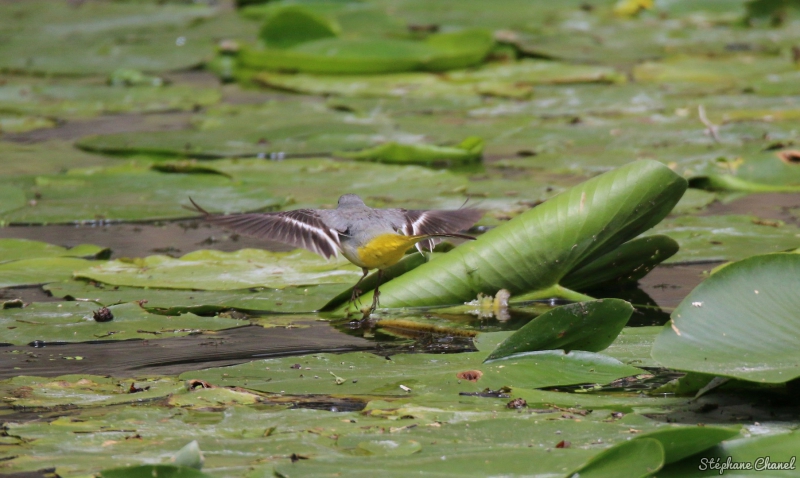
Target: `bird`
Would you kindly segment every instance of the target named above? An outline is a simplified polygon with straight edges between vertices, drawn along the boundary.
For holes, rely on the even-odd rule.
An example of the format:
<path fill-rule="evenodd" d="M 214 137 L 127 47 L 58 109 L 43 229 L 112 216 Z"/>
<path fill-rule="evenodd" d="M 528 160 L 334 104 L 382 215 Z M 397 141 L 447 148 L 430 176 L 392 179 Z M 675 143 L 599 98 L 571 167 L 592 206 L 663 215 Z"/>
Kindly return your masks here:
<path fill-rule="evenodd" d="M 483 210 L 475 208 L 464 208 L 449 210 L 374 209 L 366 205 L 360 196 L 353 194 L 344 194 L 339 198 L 336 209 L 298 209 L 278 212 L 256 213 L 212 214 L 200 206 L 190 197 L 194 210 L 202 214 L 205 220 L 243 234 L 280 242 L 312 251 L 326 258 L 336 257 L 340 253 L 349 261 L 362 269 L 362 275 L 353 288 L 351 301 L 355 302 L 362 292 L 357 288 L 373 268 L 377 270 L 377 285 L 374 290 L 372 305 L 365 313 L 365 317 L 374 312 L 379 305 L 379 287 L 385 269 L 399 262 L 411 247 L 416 246 L 420 253 L 432 249 L 440 238 L 447 237 L 474 240 L 473 236 L 457 233 L 473 226 L 484 214 Z"/>

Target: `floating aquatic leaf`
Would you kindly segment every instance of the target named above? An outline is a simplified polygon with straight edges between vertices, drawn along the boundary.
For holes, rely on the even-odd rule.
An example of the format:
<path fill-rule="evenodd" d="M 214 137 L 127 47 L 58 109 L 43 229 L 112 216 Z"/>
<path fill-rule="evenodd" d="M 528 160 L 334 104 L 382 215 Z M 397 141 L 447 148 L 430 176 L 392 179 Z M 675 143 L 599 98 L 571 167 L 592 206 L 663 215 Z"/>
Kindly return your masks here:
<path fill-rule="evenodd" d="M 483 139 L 476 137 L 469 137 L 456 146 L 440 146 L 421 144 L 408 144 L 388 143 L 372 148 L 355 152 L 339 152 L 334 155 L 352 159 L 386 163 L 435 165 L 444 164 L 448 165 L 475 162 L 480 161 L 484 145 Z"/>
<path fill-rule="evenodd" d="M 200 379 L 219 386 L 242 386 L 263 392 L 295 394 L 335 394 L 397 396 L 434 396 L 456 398 L 460 392 L 478 392 L 487 387 L 494 389 L 505 386 L 531 388 L 582 383 L 606 383 L 617 378 L 641 373 L 641 369 L 628 366 L 608 357 L 587 352 L 546 351 L 506 358 L 487 364 L 480 364 L 487 354 L 483 353 L 450 354 L 446 356 L 430 354 L 393 355 L 389 361 L 384 357 L 361 352 L 338 355 L 316 354 L 300 358 L 270 359 L 229 367 L 183 373 L 181 379 Z M 480 370 L 484 374 L 475 382 L 459 379 L 458 374 L 466 370 Z M 348 378 L 338 385 L 330 373 Z"/>
<path fill-rule="evenodd" d="M 18 376 L 0 382 L 0 389 L 7 404 L 18 409 L 56 409 L 60 407 L 88 407 L 140 402 L 164 397 L 184 391 L 183 383 L 175 379 L 166 378 L 134 379 L 126 380 L 100 376 L 82 374 L 53 377 Z"/>
<path fill-rule="evenodd" d="M 800 244 L 800 229 L 790 224 L 785 224 L 779 221 L 765 220 L 750 216 L 734 215 L 722 216 L 684 216 L 668 219 L 654 228 L 653 232 L 669 236 L 680 245 L 679 251 L 666 262 L 674 263 L 737 260 L 761 253 L 778 252 L 793 248 Z"/>
<path fill-rule="evenodd" d="M 52 223 L 179 218 L 188 216 L 182 206 L 190 196 L 202 203 L 212 203 L 229 211 L 254 209 L 277 205 L 279 201 L 273 199 L 265 188 L 254 185 L 244 185 L 219 175 L 181 174 L 166 174 L 149 169 L 149 164 L 134 164 L 110 168 L 91 168 L 83 170 L 71 170 L 67 174 L 40 176 L 26 189 L 39 194 L 41 198 L 18 209 L 3 214 L 0 219 L 13 223 Z"/>
<path fill-rule="evenodd" d="M 388 283 L 381 291 L 382 307 L 426 306 L 458 303 L 474 299 L 478 293 L 493 295 L 501 288 L 509 290 L 512 296 L 537 291 L 545 298 L 570 293 L 559 285 L 569 273 L 592 263 L 656 224 L 672 209 L 686 189 L 686 182 L 663 165 L 650 161 L 640 161 L 588 181 L 565 192 L 472 241 Z"/>
<path fill-rule="evenodd" d="M 164 478 L 207 478 L 211 476 L 196 469 L 191 467 L 168 465 L 139 465 L 129 467 L 108 469 L 100 472 L 99 475 L 102 478 L 151 478 L 155 477 Z"/>
<path fill-rule="evenodd" d="M 306 42 L 326 38 L 335 37 L 340 29 L 338 26 L 324 18 L 317 15 L 302 6 L 289 5 L 273 13 L 267 19 L 260 31 L 259 37 L 268 47 L 283 48 L 291 47 Z"/>
<path fill-rule="evenodd" d="M 125 88 L 96 84 L 66 83 L 62 80 L 58 82 L 10 82 L 0 86 L 0 109 L 24 114 L 74 118 L 94 116 L 104 114 L 133 113 L 150 113 L 180 110 L 189 110 L 213 104 L 219 101 L 221 95 L 217 89 L 173 85 L 161 87 L 145 86 Z"/>
<path fill-rule="evenodd" d="M 99 281 L 107 284 L 138 287 L 153 287 L 175 289 L 216 290 L 233 290 L 254 287 L 284 288 L 292 286 L 343 283 L 353 282 L 360 276 L 359 269 L 342 258 L 328 261 L 309 251 L 276 252 L 252 249 L 244 249 L 231 253 L 209 250 L 200 250 L 185 255 L 177 259 L 168 256 L 158 255 L 139 259 L 110 261 L 99 266 L 85 269 L 76 273 L 76 277 Z"/>
<path fill-rule="evenodd" d="M 23 239 L 18 239 L 0 238 L 0 263 L 26 259 L 56 257 L 100 258 L 107 258 L 110 254 L 110 250 L 102 247 L 89 244 L 83 244 L 69 248 L 67 248 L 43 242 Z"/>
<path fill-rule="evenodd" d="M 714 274 L 692 291 L 672 314 L 672 319 L 655 341 L 652 352 L 653 358 L 663 365 L 672 368 L 765 383 L 783 383 L 800 376 L 800 359 L 795 339 L 800 331 L 800 322 L 796 312 L 800 306 L 797 282 L 800 275 L 800 254 L 770 254 L 750 258 L 731 264 Z"/>
<path fill-rule="evenodd" d="M 473 66 L 481 63 L 494 45 L 494 40 L 488 31 L 475 29 L 431 35 L 424 41 L 374 38 L 366 39 L 327 38 L 317 35 L 316 39 L 295 44 L 287 48 L 243 48 L 238 55 L 241 64 L 247 68 L 272 71 L 291 71 L 307 73 L 338 74 L 373 74 L 422 70 L 442 71 Z"/>
<path fill-rule="evenodd" d="M 84 269 L 94 264 L 94 262 L 72 257 L 50 257 L 48 258 L 35 258 L 19 260 L 0 264 L 0 287 L 13 287 L 25 285 L 32 285 L 63 281 L 70 279 L 75 271 Z"/>
<path fill-rule="evenodd" d="M 319 309 L 335 294 L 345 289 L 349 290 L 345 284 L 292 287 L 217 291 L 213 290 L 172 290 L 118 286 L 108 286 L 80 281 L 68 281 L 47 284 L 43 288 L 55 297 L 63 298 L 67 300 L 91 301 L 104 306 L 114 305 L 129 302 L 141 302 L 143 309 L 160 314 L 180 314 L 189 312 L 201 315 L 208 315 L 228 309 L 234 309 L 246 312 L 271 312 L 290 313 L 311 312 Z M 349 300 L 350 293 L 346 292 Z"/>
<path fill-rule="evenodd" d="M 595 301 L 576 303 L 555 308 L 530 321 L 499 345 L 486 360 L 490 361 L 523 352 L 556 349 L 598 352 L 605 349 L 613 342 L 628 320 L 634 309 L 630 304 L 620 299 L 603 299 Z"/>
<path fill-rule="evenodd" d="M 137 304 L 124 304 L 108 307 L 114 318 L 107 322 L 98 322 L 92 316 L 99 306 L 95 304 L 80 302 L 33 303 L 26 307 L 0 310 L 0 321 L 5 331 L 1 340 L 5 343 L 22 345 L 37 341 L 53 343 L 64 342 L 84 342 L 104 340 L 151 339 L 178 337 L 210 330 L 220 330 L 245 325 L 245 323 L 230 319 L 197 316 L 193 314 L 185 314 L 177 316 L 167 316 L 148 313 Z"/>
<path fill-rule="evenodd" d="M 622 475 L 630 477 L 644 478 L 650 476 L 663 466 L 665 453 L 662 444 L 657 440 L 648 437 L 647 439 L 639 439 L 621 443 L 592 458 L 589 462 L 577 469 L 570 475 L 577 475 L 581 477 L 598 478 L 610 478 Z"/>

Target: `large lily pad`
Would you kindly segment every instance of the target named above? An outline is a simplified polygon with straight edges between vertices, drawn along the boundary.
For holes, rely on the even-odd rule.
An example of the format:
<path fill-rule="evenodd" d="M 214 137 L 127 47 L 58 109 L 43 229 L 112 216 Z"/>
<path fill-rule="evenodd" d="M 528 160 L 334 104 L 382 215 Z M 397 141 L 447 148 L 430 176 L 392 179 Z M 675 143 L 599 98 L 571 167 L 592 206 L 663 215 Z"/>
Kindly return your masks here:
<path fill-rule="evenodd" d="M 256 287 L 284 288 L 291 286 L 355 282 L 360 276 L 359 269 L 342 258 L 328 261 L 309 251 L 275 252 L 252 249 L 244 249 L 231 253 L 209 250 L 194 251 L 177 259 L 167 256 L 159 255 L 138 259 L 116 260 L 77 272 L 75 276 L 114 285 L 176 289 L 217 290 L 232 290 Z"/>
<path fill-rule="evenodd" d="M 87 260 L 71 257 L 44 257 L 19 260 L 0 264 L 0 288 L 42 284 L 61 281 L 72 278 L 74 272 L 91 266 L 93 262 Z"/>
<path fill-rule="evenodd" d="M 363 74 L 386 73 L 422 70 L 442 71 L 473 66 L 482 62 L 493 46 L 494 41 L 490 33 L 484 30 L 465 30 L 457 32 L 430 35 L 425 41 L 373 38 L 368 39 L 324 38 L 305 41 L 287 48 L 245 48 L 239 52 L 238 58 L 242 65 L 252 69 L 272 71 L 291 71 L 307 73 L 338 74 Z"/>
<path fill-rule="evenodd" d="M 557 296 L 564 293 L 558 284 L 572 271 L 588 265 L 659 222 L 675 205 L 686 188 L 686 182 L 666 167 L 656 162 L 640 161 L 590 180 L 565 192 L 534 209 L 483 235 L 478 240 L 465 244 L 387 284 L 381 291 L 381 302 L 384 307 L 397 307 L 450 304 L 469 301 L 480 293 L 492 295 L 504 287 L 514 295 L 536 291 L 545 296 Z"/>
<path fill-rule="evenodd" d="M 186 379 L 201 379 L 220 386 L 242 386 L 263 392 L 297 394 L 329 394 L 405 396 L 410 393 L 415 396 L 457 397 L 460 392 L 478 392 L 487 387 L 494 389 L 504 386 L 531 388 L 581 383 L 605 383 L 620 377 L 641 373 L 641 369 L 625 365 L 615 359 L 587 352 L 544 351 L 502 359 L 489 364 L 481 364 L 487 353 L 470 353 L 443 355 L 425 354 L 395 355 L 389 360 L 381 356 L 361 352 L 338 355 L 317 354 L 300 358 L 270 359 L 229 367 L 186 373 L 180 376 Z"/>
<path fill-rule="evenodd" d="M 800 275 L 800 254 L 771 254 L 752 257 L 730 265 L 718 271 L 692 291 L 672 314 L 672 319 L 655 341 L 652 352 L 653 358 L 665 366 L 677 369 L 768 383 L 783 383 L 800 376 L 800 355 L 796 346 L 797 338 L 800 334 L 800 321 L 797 312 L 800 302 L 798 279 Z"/>
<path fill-rule="evenodd" d="M 52 343 L 65 342 L 83 342 L 103 340 L 152 339 L 184 336 L 205 331 L 220 330 L 239 326 L 243 324 L 231 319 L 197 316 L 191 313 L 177 316 L 168 316 L 149 313 L 135 303 L 128 303 L 109 307 L 114 319 L 106 322 L 98 322 L 93 317 L 93 312 L 100 308 L 95 304 L 79 302 L 65 302 L 63 303 L 34 303 L 27 307 L 0 310 L 0 323 L 4 328 L 3 342 L 18 345 L 22 345 L 37 341 Z"/>
<path fill-rule="evenodd" d="M 339 284 L 297 287 L 215 291 L 185 290 L 172 290 L 118 286 L 110 286 L 82 281 L 68 281 L 47 284 L 43 288 L 55 297 L 67 300 L 91 301 L 104 306 L 114 305 L 129 302 L 140 302 L 143 308 L 149 311 L 161 314 L 179 314 L 189 312 L 204 315 L 212 314 L 227 309 L 234 309 L 247 312 L 270 312 L 291 313 L 310 312 L 320 309 L 332 296 L 338 293 L 346 286 Z"/>
<path fill-rule="evenodd" d="M 73 118 L 94 116 L 102 114 L 136 113 L 149 113 L 180 110 L 190 110 L 218 102 L 221 95 L 217 89 L 192 87 L 183 85 L 169 86 L 139 86 L 130 88 L 109 86 L 103 84 L 69 83 L 32 83 L 13 82 L 0 86 L 0 110 L 23 114 Z"/>
<path fill-rule="evenodd" d="M 488 357 L 487 362 L 517 353 L 551 349 L 578 350 L 597 352 L 605 349 L 613 342 L 628 320 L 634 308 L 621 299 L 606 299 L 597 301 L 581 302 L 555 308 L 529 322 L 500 344 Z"/>
<path fill-rule="evenodd" d="M 800 244 L 800 228 L 779 221 L 765 220 L 750 216 L 733 215 L 723 216 L 684 216 L 668 219 L 654 228 L 653 232 L 668 235 L 680 245 L 680 250 L 666 261 L 672 263 L 738 260 L 760 253 L 779 252 L 794 248 Z"/>
<path fill-rule="evenodd" d="M 0 239 L 0 263 L 26 259 L 56 257 L 98 258 L 100 256 L 108 257 L 110 251 L 106 248 L 89 244 L 84 244 L 69 248 L 59 246 L 42 242 L 22 239 L 5 239 Z"/>
<path fill-rule="evenodd" d="M 266 189 L 257 185 L 245 185 L 220 175 L 166 174 L 150 169 L 148 164 L 132 164 L 110 168 L 91 168 L 83 170 L 73 170 L 61 175 L 38 176 L 28 190 L 30 195 L 38 194 L 40 198 L 22 207 L 6 213 L 0 219 L 12 223 L 55 223 L 178 218 L 188 215 L 182 206 L 190 196 L 202 203 L 213 203 L 230 211 L 254 209 L 277 205 L 278 201 L 270 199 L 270 194 Z"/>
<path fill-rule="evenodd" d="M 131 68 L 147 71 L 177 70 L 197 66 L 213 53 L 215 41 L 221 36 L 244 37 L 254 36 L 257 24 L 242 19 L 233 13 L 221 14 L 215 9 L 198 5 L 163 5 L 123 2 L 92 2 L 75 6 L 58 1 L 37 0 L 24 2 L 4 3 L 0 14 L 0 28 L 3 32 L 3 41 L 0 47 L 0 69 L 36 73 L 81 75 L 109 73 L 119 68 Z"/>

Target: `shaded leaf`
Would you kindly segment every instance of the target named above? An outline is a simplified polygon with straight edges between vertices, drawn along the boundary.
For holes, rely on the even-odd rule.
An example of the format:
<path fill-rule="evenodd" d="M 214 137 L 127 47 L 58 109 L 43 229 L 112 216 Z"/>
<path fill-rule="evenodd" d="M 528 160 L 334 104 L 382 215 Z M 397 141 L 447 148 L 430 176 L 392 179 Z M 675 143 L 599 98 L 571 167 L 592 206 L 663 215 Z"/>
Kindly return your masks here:
<path fill-rule="evenodd" d="M 577 475 L 583 478 L 599 478 L 606 477 L 611 478 L 620 476 L 644 478 L 658 471 L 664 465 L 664 449 L 659 441 L 651 438 L 622 442 L 594 457 L 587 463 L 574 471 L 571 475 Z"/>
<path fill-rule="evenodd" d="M 437 164 L 459 164 L 480 161 L 482 154 L 484 142 L 480 137 L 469 137 L 459 144 L 454 146 L 440 146 L 421 144 L 400 144 L 392 142 L 368 149 L 355 152 L 338 152 L 334 155 L 352 159 L 387 163 L 432 165 Z"/>
<path fill-rule="evenodd" d="M 35 258 L 62 257 L 95 258 L 102 256 L 107 257 L 110 253 L 109 249 L 89 244 L 83 244 L 69 248 L 54 245 L 43 242 L 23 239 L 0 238 L 0 263 Z"/>
<path fill-rule="evenodd" d="M 499 345 L 486 360 L 491 361 L 517 353 L 551 349 L 578 350 L 597 352 L 605 349 L 613 342 L 628 320 L 634 309 L 630 304 L 620 299 L 602 299 L 596 301 L 575 303 L 555 308 L 530 321 Z"/>
<path fill-rule="evenodd" d="M 25 285 L 33 285 L 62 281 L 72 278 L 74 272 L 91 266 L 94 262 L 76 258 L 66 257 L 51 257 L 49 258 L 36 258 L 19 260 L 0 264 L 0 287 L 13 287 Z"/>

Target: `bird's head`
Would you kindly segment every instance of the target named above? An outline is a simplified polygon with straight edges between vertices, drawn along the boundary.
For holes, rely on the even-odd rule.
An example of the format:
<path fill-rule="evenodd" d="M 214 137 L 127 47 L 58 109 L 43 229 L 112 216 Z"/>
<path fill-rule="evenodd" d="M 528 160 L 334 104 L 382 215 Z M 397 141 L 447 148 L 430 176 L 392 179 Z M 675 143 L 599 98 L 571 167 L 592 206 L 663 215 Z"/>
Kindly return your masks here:
<path fill-rule="evenodd" d="M 355 194 L 346 194 L 339 197 L 338 206 L 340 208 L 356 207 L 361 206 L 365 206 L 365 204 L 359 196 Z"/>

